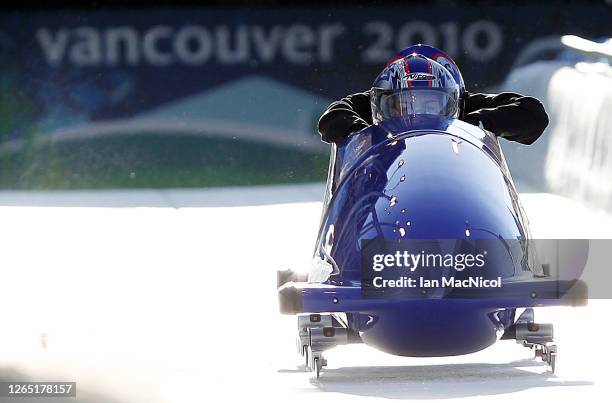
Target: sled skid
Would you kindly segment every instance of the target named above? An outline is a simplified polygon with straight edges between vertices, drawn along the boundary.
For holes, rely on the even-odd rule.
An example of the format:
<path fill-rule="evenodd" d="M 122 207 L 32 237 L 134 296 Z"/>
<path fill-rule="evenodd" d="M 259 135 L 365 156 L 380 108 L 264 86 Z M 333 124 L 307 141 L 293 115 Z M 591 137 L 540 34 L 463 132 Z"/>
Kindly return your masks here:
<path fill-rule="evenodd" d="M 539 358 L 544 362 L 548 364 L 554 374 L 556 367 L 556 362 L 558 353 L 556 344 L 552 344 L 554 340 L 553 324 L 544 324 L 536 323 L 534 317 L 534 312 L 532 308 L 527 308 L 519 318 L 506 330 L 501 338 L 503 340 L 512 339 L 526 347 L 535 351 L 535 358 Z"/>

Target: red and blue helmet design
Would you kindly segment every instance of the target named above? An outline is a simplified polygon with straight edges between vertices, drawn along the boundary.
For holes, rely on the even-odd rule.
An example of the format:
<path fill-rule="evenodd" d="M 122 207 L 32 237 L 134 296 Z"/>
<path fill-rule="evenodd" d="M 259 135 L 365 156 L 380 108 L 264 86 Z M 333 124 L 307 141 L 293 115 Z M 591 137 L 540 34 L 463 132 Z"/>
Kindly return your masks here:
<path fill-rule="evenodd" d="M 437 62 L 446 68 L 451 74 L 459 86 L 462 96 L 465 91 L 465 84 L 461 73 L 455 61 L 447 54 L 441 50 L 431 46 L 423 44 L 418 44 L 406 48 L 402 50 L 386 64 L 388 65 L 396 60 L 412 54 L 419 54 Z"/>
<path fill-rule="evenodd" d="M 373 121 L 376 125 L 385 120 L 401 117 L 421 115 L 435 115 L 450 118 L 458 118 L 460 113 L 461 93 L 461 88 L 449 70 L 438 62 L 421 54 L 412 53 L 389 62 L 374 82 L 371 91 L 371 100 Z"/>

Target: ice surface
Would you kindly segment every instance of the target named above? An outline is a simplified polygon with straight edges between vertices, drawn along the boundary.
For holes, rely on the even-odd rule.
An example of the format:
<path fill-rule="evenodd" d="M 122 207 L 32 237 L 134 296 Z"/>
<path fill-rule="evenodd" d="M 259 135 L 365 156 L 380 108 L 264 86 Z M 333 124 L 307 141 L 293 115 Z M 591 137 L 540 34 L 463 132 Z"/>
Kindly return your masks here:
<path fill-rule="evenodd" d="M 303 202 L 321 189 L 306 185 L 308 196 L 300 194 L 299 187 L 276 188 L 269 198 L 263 189 L 254 190 L 259 206 L 248 206 L 247 192 L 231 207 L 179 207 L 179 195 L 170 202 L 154 204 L 120 193 L 97 193 L 98 199 L 114 200 L 114 206 L 127 197 L 131 205 L 165 205 L 169 207 L 114 208 L 106 207 L 48 207 L 66 204 L 63 194 L 40 195 L 36 207 L 18 207 L 6 193 L 0 197 L 0 248 L 0 304 L 3 318 L 0 336 L 0 380 L 76 381 L 78 402 L 214 402 L 218 401 L 321 402 L 453 399 L 467 401 L 601 401 L 612 392 L 608 370 L 611 355 L 607 341 L 611 328 L 608 318 L 612 302 L 596 299 L 584 308 L 549 308 L 536 310 L 537 321 L 553 322 L 560 352 L 557 375 L 552 375 L 542 362 L 531 360 L 529 351 L 511 341 L 502 341 L 485 350 L 471 355 L 446 358 L 406 358 L 390 356 L 363 345 L 340 346 L 327 354 L 329 365 L 318 381 L 301 367 L 301 357 L 294 352 L 295 318 L 278 315 L 274 275 L 278 268 L 307 269 L 321 213 L 320 202 Z M 526 194 L 522 196 L 535 236 L 562 233 L 606 238 L 612 230 L 612 218 L 562 198 L 545 194 Z M 216 203 L 207 204 L 207 193 L 190 192 L 187 205 L 224 205 L 222 194 Z M 96 196 L 88 195 L 91 205 L 95 205 Z"/>

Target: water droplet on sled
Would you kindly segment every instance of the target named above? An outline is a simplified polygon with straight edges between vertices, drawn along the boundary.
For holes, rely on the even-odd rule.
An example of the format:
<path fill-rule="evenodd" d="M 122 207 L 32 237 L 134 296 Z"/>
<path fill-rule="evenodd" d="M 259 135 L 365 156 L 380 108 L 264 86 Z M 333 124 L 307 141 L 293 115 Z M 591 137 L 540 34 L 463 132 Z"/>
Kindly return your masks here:
<path fill-rule="evenodd" d="M 454 140 L 452 142 L 452 148 L 454 152 L 454 153 L 458 155 L 459 153 L 458 143 Z"/>

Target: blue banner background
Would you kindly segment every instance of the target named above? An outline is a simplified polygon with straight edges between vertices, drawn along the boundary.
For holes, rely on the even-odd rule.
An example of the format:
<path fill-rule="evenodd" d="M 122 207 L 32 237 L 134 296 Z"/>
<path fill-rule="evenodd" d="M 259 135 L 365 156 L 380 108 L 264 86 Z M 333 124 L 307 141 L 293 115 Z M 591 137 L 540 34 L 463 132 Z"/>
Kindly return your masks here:
<path fill-rule="evenodd" d="M 415 7 L 282 9 L 200 8 L 13 13 L 0 16 L 0 119 L 0 188 L 172 187 L 270 183 L 323 180 L 327 162 L 326 149 L 315 134 L 316 119 L 329 102 L 346 94 L 365 90 L 394 51 L 418 41 L 446 49 L 459 63 L 470 91 L 480 91 L 503 80 L 519 52 L 532 40 L 549 35 L 576 34 L 592 37 L 609 35 L 610 8 L 604 5 L 570 6 L 556 8 L 532 6 L 506 7 L 419 8 Z"/>

